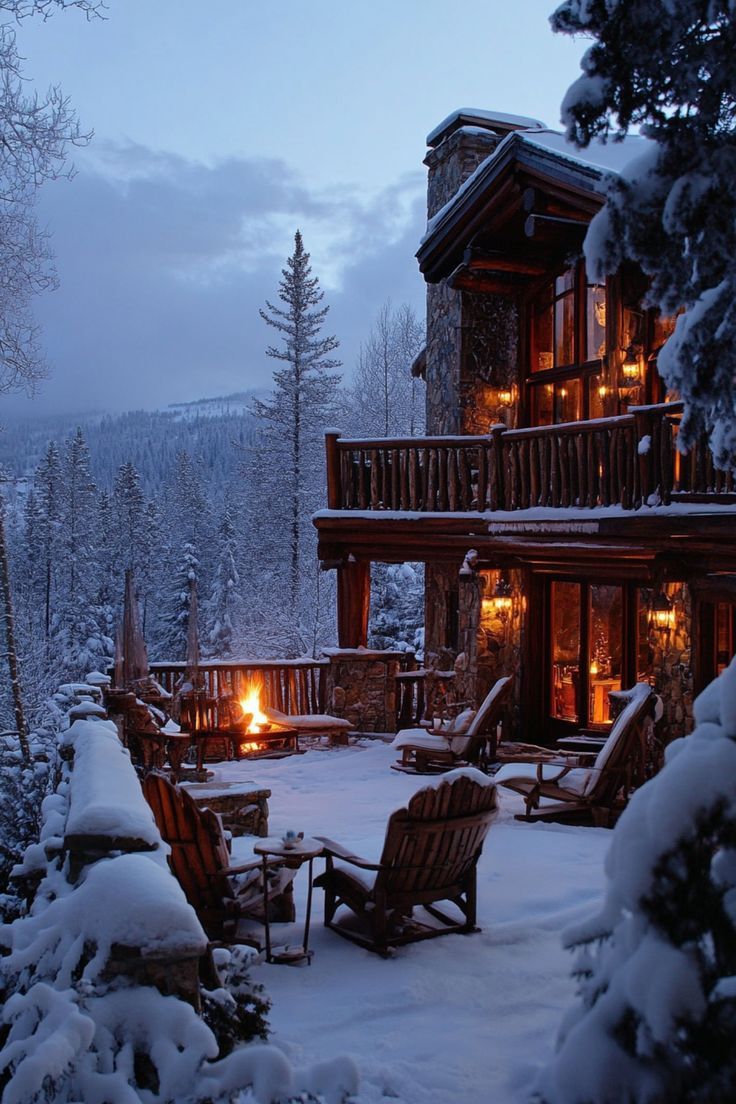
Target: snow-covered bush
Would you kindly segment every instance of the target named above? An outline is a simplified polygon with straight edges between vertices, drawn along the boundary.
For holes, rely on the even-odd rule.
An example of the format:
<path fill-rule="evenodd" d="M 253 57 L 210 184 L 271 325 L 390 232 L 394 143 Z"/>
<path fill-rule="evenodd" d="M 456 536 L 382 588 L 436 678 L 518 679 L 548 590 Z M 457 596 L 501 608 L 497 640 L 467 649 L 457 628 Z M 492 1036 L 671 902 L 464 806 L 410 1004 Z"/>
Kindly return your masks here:
<path fill-rule="evenodd" d="M 540 1078 L 538 1099 L 551 1104 L 718 1104 L 733 1099 L 736 1080 L 736 778 L 736 661 L 698 697 L 693 707 L 697 726 L 692 735 L 673 742 L 667 749 L 665 768 L 635 794 L 616 827 L 606 861 L 607 889 L 603 907 L 596 916 L 566 933 L 566 943 L 579 949 L 575 968 L 580 984 L 580 1002 L 563 1023 L 558 1054 Z"/>

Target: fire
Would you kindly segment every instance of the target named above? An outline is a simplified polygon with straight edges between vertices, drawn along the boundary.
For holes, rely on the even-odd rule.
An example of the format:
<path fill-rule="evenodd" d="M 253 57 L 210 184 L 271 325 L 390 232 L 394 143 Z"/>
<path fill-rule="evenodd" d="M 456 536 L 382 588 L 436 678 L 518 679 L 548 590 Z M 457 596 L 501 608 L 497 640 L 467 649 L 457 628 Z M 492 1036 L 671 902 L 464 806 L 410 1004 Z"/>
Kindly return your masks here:
<path fill-rule="evenodd" d="M 252 754 L 264 750 L 265 745 L 255 742 L 241 742 L 239 745 L 239 753 L 242 755 Z"/>
<path fill-rule="evenodd" d="M 265 726 L 269 725 L 268 717 L 262 712 L 260 705 L 260 694 L 261 686 L 257 682 L 249 686 L 246 696 L 240 700 L 240 705 L 244 716 L 250 716 L 250 721 L 245 731 L 248 733 L 258 733 Z"/>

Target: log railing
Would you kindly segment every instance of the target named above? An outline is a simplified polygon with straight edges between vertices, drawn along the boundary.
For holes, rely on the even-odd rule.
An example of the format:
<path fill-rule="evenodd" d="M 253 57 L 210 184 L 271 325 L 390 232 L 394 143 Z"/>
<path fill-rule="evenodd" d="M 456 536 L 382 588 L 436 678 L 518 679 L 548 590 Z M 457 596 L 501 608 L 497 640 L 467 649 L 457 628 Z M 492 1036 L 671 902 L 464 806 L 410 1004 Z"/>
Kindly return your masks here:
<path fill-rule="evenodd" d="M 626 414 L 608 418 L 513 430 L 494 425 L 487 436 L 456 436 L 360 440 L 344 439 L 334 432 L 326 434 L 328 509 L 357 511 L 455 512 L 513 510 L 537 507 L 593 507 L 618 505 L 631 510 L 647 503 L 670 503 L 673 494 L 707 494 L 736 492 L 733 477 L 715 469 L 711 452 L 704 444 L 683 457 L 675 449 L 682 406 L 678 402 L 638 408 Z"/>
<path fill-rule="evenodd" d="M 221 661 L 202 662 L 198 669 L 206 696 L 218 700 L 232 695 L 236 697 L 245 696 L 249 684 L 257 681 L 262 685 L 261 704 L 291 715 L 319 714 L 325 712 L 326 682 L 325 669 L 329 667 L 329 660 L 246 660 L 238 663 Z M 149 665 L 151 675 L 157 679 L 168 693 L 173 694 L 186 669 L 185 662 L 153 663 Z"/>

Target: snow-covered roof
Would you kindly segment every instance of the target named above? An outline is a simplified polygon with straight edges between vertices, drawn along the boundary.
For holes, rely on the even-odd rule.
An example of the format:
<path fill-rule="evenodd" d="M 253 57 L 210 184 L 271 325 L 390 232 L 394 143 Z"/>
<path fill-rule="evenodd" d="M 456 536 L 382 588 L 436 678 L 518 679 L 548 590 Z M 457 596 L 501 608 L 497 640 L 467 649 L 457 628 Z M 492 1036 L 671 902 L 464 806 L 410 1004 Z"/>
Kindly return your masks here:
<path fill-rule="evenodd" d="M 525 143 L 548 150 L 578 164 L 584 164 L 603 171 L 621 172 L 627 164 L 652 144 L 646 139 L 637 135 L 628 135 L 623 140 L 606 142 L 595 138 L 586 149 L 581 149 L 569 142 L 561 132 L 550 129 L 545 130 L 529 132 L 525 131 L 518 133 Z"/>
<path fill-rule="evenodd" d="M 447 133 L 452 132 L 466 125 L 473 126 L 479 126 L 483 131 L 496 130 L 505 133 L 514 129 L 523 129 L 544 128 L 547 124 L 535 119 L 497 111 L 463 107 L 453 111 L 428 134 L 426 141 L 427 146 L 436 146 Z"/>

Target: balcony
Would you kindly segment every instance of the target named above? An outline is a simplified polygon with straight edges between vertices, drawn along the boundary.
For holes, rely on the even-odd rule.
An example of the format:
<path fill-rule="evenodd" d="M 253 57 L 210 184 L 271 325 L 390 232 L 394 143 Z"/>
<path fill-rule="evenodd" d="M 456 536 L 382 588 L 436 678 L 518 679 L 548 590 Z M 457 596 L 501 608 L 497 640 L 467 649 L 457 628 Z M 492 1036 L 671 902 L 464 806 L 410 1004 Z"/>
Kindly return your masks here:
<path fill-rule="evenodd" d="M 617 506 L 632 511 L 644 505 L 667 505 L 674 501 L 736 501 L 734 475 L 716 469 L 710 451 L 704 443 L 683 456 L 675 449 L 682 410 L 680 402 L 638 408 L 618 417 L 512 430 L 494 425 L 487 436 L 452 436 L 362 440 L 341 438 L 337 433 L 326 434 L 328 509 L 335 511 L 390 511 L 408 513 L 478 513 L 536 508 L 588 508 Z"/>

